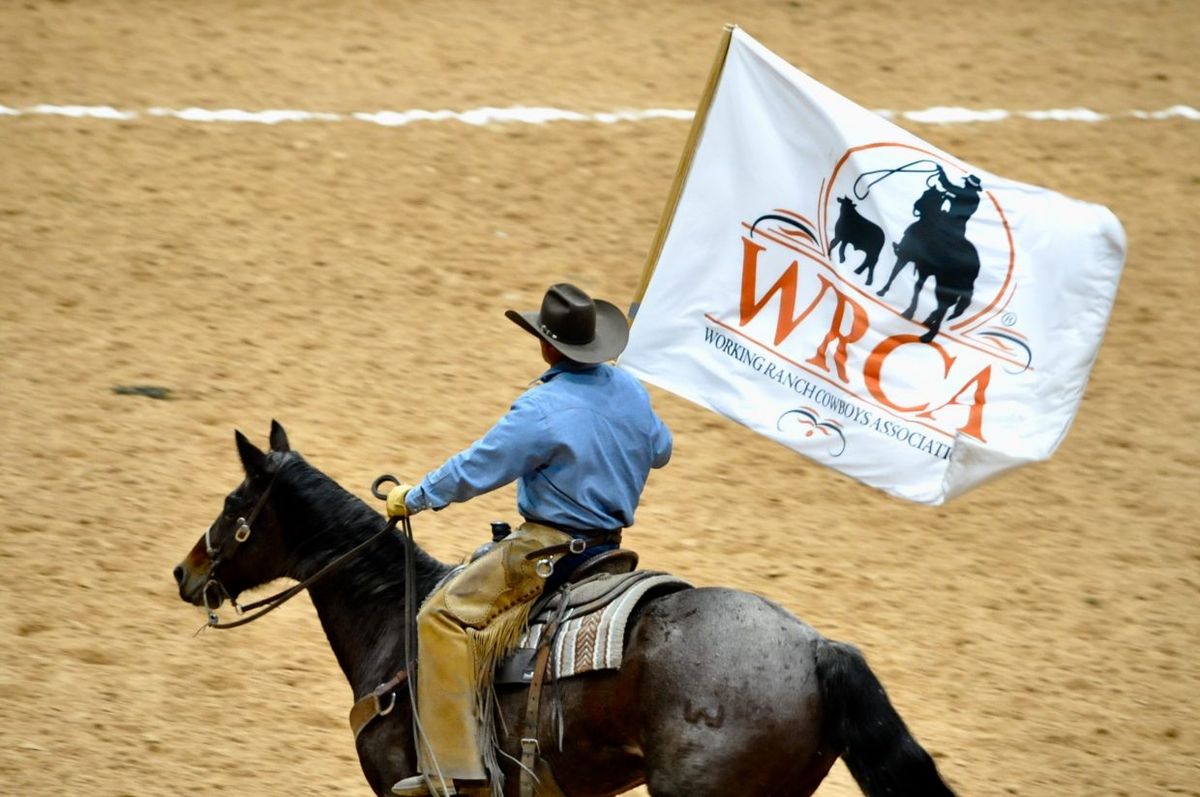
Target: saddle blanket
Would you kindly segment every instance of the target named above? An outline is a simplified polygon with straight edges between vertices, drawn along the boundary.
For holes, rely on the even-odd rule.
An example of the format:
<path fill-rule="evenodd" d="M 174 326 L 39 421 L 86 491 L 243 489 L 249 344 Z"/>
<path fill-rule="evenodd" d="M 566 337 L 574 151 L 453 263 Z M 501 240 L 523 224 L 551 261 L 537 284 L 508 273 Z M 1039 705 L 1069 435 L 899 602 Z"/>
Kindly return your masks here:
<path fill-rule="evenodd" d="M 596 671 L 619 668 L 623 658 L 625 634 L 627 623 L 640 602 L 652 593 L 665 593 L 691 588 L 689 583 L 672 575 L 653 571 L 637 571 L 628 574 L 616 575 L 602 574 L 572 586 L 568 598 L 568 606 L 553 644 L 551 662 L 553 675 L 560 678 Z M 552 616 L 557 610 L 557 601 L 553 600 L 531 620 L 529 628 L 522 638 L 514 658 L 524 664 L 521 680 L 528 682 L 527 671 L 531 676 L 533 655 Z"/>

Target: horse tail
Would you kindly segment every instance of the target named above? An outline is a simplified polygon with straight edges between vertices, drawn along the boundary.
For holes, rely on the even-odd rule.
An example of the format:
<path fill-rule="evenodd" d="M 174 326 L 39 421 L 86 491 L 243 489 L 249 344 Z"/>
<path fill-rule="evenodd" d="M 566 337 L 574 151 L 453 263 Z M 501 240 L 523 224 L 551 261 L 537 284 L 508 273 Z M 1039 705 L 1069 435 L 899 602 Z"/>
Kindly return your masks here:
<path fill-rule="evenodd" d="M 920 746 L 890 702 L 882 686 L 859 651 L 851 645 L 822 639 L 816 647 L 816 668 L 823 705 L 826 738 L 840 750 L 849 770 L 863 792 L 870 797 L 954 797 L 954 793 L 941 778 L 932 757 Z"/>

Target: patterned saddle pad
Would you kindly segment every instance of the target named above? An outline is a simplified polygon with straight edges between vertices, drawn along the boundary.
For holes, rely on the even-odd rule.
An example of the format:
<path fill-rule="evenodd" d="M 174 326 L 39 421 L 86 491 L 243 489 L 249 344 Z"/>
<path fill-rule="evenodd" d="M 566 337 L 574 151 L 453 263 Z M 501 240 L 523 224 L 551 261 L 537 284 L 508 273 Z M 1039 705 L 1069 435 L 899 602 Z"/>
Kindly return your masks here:
<path fill-rule="evenodd" d="M 517 650 L 497 667 L 496 684 L 527 684 L 531 679 L 536 650 L 551 619 L 565 594 L 568 604 L 553 645 L 551 663 L 555 675 L 560 678 L 596 671 L 619 668 L 623 658 L 626 627 L 636 608 L 649 597 L 691 588 L 688 582 L 666 573 L 641 570 L 619 575 L 601 574 L 574 585 L 546 603 L 530 620 L 528 629 L 522 637 Z"/>

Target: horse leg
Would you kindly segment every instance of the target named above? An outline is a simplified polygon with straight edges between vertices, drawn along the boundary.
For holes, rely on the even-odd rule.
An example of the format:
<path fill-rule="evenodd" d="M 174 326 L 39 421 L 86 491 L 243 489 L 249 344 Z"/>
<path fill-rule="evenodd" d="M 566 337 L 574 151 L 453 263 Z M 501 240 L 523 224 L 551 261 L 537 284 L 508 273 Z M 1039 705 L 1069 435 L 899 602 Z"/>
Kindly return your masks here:
<path fill-rule="evenodd" d="M 937 300 L 937 306 L 924 323 L 930 329 L 920 338 L 921 342 L 927 343 L 933 340 L 938 333 L 942 322 L 950 305 L 954 302 L 956 297 L 954 289 L 944 288 L 939 284 L 935 292 Z"/>
<path fill-rule="evenodd" d="M 924 270 L 917 266 L 918 278 L 914 288 L 913 296 L 910 304 L 906 310 L 901 315 L 907 319 L 913 319 L 917 308 L 921 291 L 929 275 L 928 271 Z"/>
<path fill-rule="evenodd" d="M 947 318 L 951 320 L 961 315 L 966 310 L 970 303 L 973 291 L 960 292 L 953 311 Z"/>
<path fill-rule="evenodd" d="M 901 257 L 897 251 L 897 261 L 886 284 L 876 294 L 881 297 L 885 295 L 890 288 L 893 282 L 904 265 L 911 262 Z"/>

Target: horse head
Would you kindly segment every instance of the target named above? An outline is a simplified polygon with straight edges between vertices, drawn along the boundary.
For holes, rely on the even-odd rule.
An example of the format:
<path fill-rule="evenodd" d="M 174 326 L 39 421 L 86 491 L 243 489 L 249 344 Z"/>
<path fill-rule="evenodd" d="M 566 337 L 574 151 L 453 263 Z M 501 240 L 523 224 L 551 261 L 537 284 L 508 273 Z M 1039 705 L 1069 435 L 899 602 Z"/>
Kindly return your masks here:
<path fill-rule="evenodd" d="M 944 193 L 934 186 L 929 186 L 913 205 L 913 215 L 918 217 L 927 218 L 932 218 L 937 213 L 941 211 L 945 198 Z"/>
<path fill-rule="evenodd" d="M 235 601 L 240 592 L 287 575 L 287 559 L 279 553 L 286 550 L 283 530 L 271 503 L 271 491 L 280 470 L 288 460 L 298 456 L 291 452 L 285 430 L 278 422 L 272 421 L 269 452 L 261 451 L 239 431 L 235 432 L 236 445 L 244 470 L 243 481 L 226 496 L 222 510 L 179 565 L 173 570 L 182 601 L 215 610 L 227 599 Z"/>

